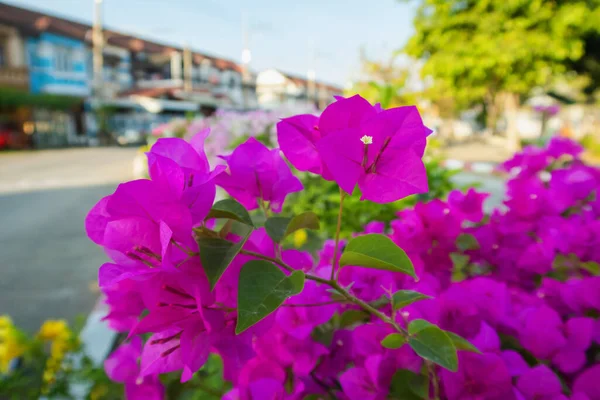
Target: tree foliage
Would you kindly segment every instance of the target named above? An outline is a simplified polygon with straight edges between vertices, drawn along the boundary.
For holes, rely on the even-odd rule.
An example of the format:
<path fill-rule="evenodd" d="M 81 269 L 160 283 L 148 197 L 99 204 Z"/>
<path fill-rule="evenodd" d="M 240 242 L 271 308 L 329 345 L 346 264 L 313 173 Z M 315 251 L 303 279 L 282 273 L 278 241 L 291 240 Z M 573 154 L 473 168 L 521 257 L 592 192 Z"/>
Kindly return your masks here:
<path fill-rule="evenodd" d="M 436 94 L 440 96 L 450 93 L 460 105 L 465 106 L 484 100 L 489 104 L 494 102 L 497 94 L 503 92 L 526 94 L 534 87 L 550 85 L 554 77 L 566 71 L 569 64 L 582 58 L 585 50 L 584 36 L 600 28 L 590 22 L 600 20 L 600 0 L 560 0 L 556 1 L 540 0 L 423 0 L 419 5 L 414 22 L 415 34 L 409 41 L 405 49 L 409 55 L 425 60 L 422 74 L 432 76 L 440 89 Z"/>

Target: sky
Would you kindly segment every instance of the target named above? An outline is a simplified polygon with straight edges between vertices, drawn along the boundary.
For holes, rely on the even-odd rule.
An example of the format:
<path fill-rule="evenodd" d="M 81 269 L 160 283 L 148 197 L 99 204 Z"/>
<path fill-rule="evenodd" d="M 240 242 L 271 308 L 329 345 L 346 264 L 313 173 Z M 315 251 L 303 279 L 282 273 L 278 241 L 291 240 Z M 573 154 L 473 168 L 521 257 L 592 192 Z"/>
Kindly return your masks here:
<path fill-rule="evenodd" d="M 415 4 L 389 0 L 163 0 L 104 0 L 104 26 L 119 31 L 136 34 L 152 40 L 180 46 L 188 44 L 195 50 L 220 56 L 240 62 L 243 45 L 242 20 L 246 19 L 252 56 L 251 68 L 256 71 L 271 68 L 305 76 L 309 69 L 315 69 L 317 80 L 344 86 L 360 73 L 359 50 L 364 48 L 369 58 L 377 60 L 388 60 L 392 52 L 403 46 L 411 35 Z M 89 23 L 93 20 L 93 0 L 5 0 L 10 4 Z"/>

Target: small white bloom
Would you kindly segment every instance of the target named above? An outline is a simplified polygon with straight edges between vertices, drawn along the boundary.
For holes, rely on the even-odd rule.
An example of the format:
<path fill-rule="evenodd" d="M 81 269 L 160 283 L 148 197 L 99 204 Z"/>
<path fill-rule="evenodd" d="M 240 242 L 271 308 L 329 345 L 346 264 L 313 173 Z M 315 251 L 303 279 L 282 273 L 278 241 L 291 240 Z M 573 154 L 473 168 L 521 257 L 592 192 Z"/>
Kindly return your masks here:
<path fill-rule="evenodd" d="M 365 135 L 359 139 L 366 145 L 372 144 L 373 142 L 373 138 L 374 137 Z"/>

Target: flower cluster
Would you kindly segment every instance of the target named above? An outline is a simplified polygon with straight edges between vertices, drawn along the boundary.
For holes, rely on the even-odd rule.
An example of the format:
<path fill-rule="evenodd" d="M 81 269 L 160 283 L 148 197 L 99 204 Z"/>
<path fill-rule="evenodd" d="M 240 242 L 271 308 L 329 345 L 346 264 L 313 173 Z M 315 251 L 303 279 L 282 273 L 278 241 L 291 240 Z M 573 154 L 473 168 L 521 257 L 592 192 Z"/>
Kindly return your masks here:
<path fill-rule="evenodd" d="M 148 154 L 149 179 L 124 183 L 92 209 L 85 222 L 89 237 L 104 248 L 113 261 L 100 267 L 99 282 L 111 311 L 106 318 L 113 329 L 128 333 L 128 340 L 108 358 L 104 366 L 110 378 L 124 384 L 128 399 L 161 399 L 165 394 L 158 375 L 180 370 L 182 383 L 192 379 L 213 352 L 223 360 L 223 375 L 234 387 L 222 397 L 229 400 L 313 398 L 355 400 L 414 399 L 551 399 L 600 400 L 596 379 L 600 378 L 597 347 L 600 343 L 598 253 L 600 205 L 596 197 L 600 173 L 579 160 L 580 147 L 566 140 L 552 140 L 546 149 L 527 148 L 502 166 L 513 174 L 504 206 L 486 217 L 481 209 L 487 195 L 474 190 L 450 193 L 447 201 L 435 200 L 401 211 L 387 234 L 382 223 L 372 222 L 348 241 L 331 240 L 315 255 L 285 247 L 286 238 L 303 229 L 318 229 L 318 218 L 311 210 L 296 216 L 275 216 L 288 194 L 303 189 L 277 150 L 270 150 L 252 137 L 222 159 L 228 164 L 211 170 L 204 149 L 208 133 L 205 129 L 187 141 L 177 138 L 159 139 Z M 280 149 L 297 170 L 312 172 L 339 184 L 341 201 L 359 187 L 361 198 L 384 204 L 427 189 L 427 179 L 421 159 L 429 132 L 414 106 L 383 110 L 356 96 L 337 100 L 318 117 L 303 115 L 284 119 L 277 125 Z M 261 208 L 266 220 L 260 228 L 246 210 Z M 213 203 L 217 184 L 235 199 Z"/>

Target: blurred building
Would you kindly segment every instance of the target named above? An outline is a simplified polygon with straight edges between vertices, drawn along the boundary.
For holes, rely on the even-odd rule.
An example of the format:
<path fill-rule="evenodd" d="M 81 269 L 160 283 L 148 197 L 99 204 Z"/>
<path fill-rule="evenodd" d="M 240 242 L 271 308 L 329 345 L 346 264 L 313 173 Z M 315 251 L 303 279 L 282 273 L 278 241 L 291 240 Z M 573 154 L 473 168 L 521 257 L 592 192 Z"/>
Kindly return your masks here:
<path fill-rule="evenodd" d="M 314 108 L 322 110 L 330 103 L 334 100 L 334 96 L 338 96 L 343 94 L 342 88 L 283 72 L 276 69 L 268 69 L 258 73 L 256 79 L 256 95 L 258 100 L 258 104 L 263 108 L 274 109 L 283 107 L 288 108 Z"/>
<path fill-rule="evenodd" d="M 94 87 L 93 65 L 92 26 L 26 9 L 0 3 L 0 147 L 10 143 L 15 147 L 33 146 L 48 147 L 71 145 L 84 145 L 97 142 L 100 133 L 109 132 L 114 138 L 133 137 L 149 131 L 152 127 L 177 115 L 200 112 L 209 113 L 218 108 L 253 108 L 257 105 L 254 82 L 242 79 L 242 68 L 236 62 L 180 47 L 162 44 L 111 30 L 103 30 L 101 84 Z"/>

